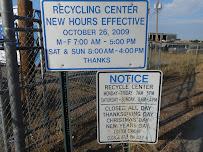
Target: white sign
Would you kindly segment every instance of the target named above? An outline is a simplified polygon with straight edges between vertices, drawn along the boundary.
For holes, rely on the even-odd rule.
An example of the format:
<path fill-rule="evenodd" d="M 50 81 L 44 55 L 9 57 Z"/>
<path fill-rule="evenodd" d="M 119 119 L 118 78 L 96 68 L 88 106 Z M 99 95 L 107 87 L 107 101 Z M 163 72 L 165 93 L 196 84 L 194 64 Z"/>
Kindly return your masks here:
<path fill-rule="evenodd" d="M 131 0 L 133 1 L 125 0 L 121 1 L 117 0 L 103 0 L 99 1 L 89 0 L 84 1 L 78 0 L 65 0 L 61 1 L 55 0 L 41 0 L 42 21 L 43 25 L 44 43 L 45 49 L 47 70 L 58 71 L 83 70 L 120 69 L 146 69 L 147 49 L 147 37 L 148 15 L 148 0 Z"/>
<path fill-rule="evenodd" d="M 162 71 L 120 71 L 118 72 L 98 72 L 97 75 L 97 136 L 98 142 L 102 144 L 113 143 L 122 143 L 137 142 L 153 144 L 157 143 L 158 139 L 159 118 L 160 108 L 160 101 L 162 86 Z"/>

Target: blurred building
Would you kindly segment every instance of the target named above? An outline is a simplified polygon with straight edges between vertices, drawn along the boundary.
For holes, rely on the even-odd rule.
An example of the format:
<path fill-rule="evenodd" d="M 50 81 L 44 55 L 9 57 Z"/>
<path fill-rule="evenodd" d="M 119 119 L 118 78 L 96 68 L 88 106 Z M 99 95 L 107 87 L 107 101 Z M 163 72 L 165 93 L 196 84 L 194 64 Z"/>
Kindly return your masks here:
<path fill-rule="evenodd" d="M 177 34 L 165 33 L 158 33 L 158 38 L 159 42 L 169 42 L 177 40 Z M 156 33 L 150 33 L 149 36 L 149 41 L 155 41 L 156 39 Z"/>

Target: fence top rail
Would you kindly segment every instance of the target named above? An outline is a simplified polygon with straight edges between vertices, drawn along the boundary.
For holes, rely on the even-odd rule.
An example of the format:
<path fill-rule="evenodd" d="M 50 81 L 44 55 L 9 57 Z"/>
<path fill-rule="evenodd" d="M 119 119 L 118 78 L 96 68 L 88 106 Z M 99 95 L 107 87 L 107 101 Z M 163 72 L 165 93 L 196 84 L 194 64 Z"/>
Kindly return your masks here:
<path fill-rule="evenodd" d="M 33 27 L 29 28 L 28 27 L 24 28 L 15 28 L 15 31 L 22 32 L 42 32 L 42 29 L 40 28 L 31 28 Z"/>
<path fill-rule="evenodd" d="M 22 16 L 14 15 L 14 18 L 20 20 L 32 21 L 33 22 L 41 23 L 41 21 L 42 20 L 38 19 L 32 17 L 28 17 Z"/>

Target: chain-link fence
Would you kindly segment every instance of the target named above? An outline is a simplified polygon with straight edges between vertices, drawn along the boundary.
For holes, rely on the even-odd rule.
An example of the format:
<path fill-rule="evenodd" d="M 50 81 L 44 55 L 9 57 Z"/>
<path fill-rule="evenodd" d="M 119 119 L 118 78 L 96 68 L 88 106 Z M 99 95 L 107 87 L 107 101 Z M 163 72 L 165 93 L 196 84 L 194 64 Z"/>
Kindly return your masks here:
<path fill-rule="evenodd" d="M 44 64 L 44 56 L 43 51 L 41 27 L 40 12 L 35 10 L 34 11 L 30 10 L 30 15 L 22 17 L 18 16 L 15 16 L 16 45 L 18 54 L 18 63 L 19 69 L 20 87 L 21 99 L 23 112 L 25 131 L 25 135 L 26 151 L 61 151 L 60 147 L 63 147 L 62 118 L 61 119 L 62 114 L 61 97 L 59 73 L 53 73 L 46 72 Z M 14 149 L 13 140 L 13 131 L 11 123 L 11 112 L 10 108 L 8 91 L 6 71 L 5 63 L 4 58 L 5 54 L 3 44 L 1 50 L 1 58 L 4 62 L 1 62 L 1 115 L 3 125 L 1 132 L 5 139 L 0 142 L 7 141 L 3 144 L 9 152 Z"/>
<path fill-rule="evenodd" d="M 203 88 L 203 71 L 202 73 L 203 65 L 203 50 L 201 49 L 202 43 L 185 42 L 181 43 L 169 42 L 162 43 L 158 43 L 159 49 L 156 51 L 152 43 L 149 47 L 149 64 L 151 69 L 157 68 L 162 70 L 164 74 L 164 80 L 162 94 L 161 113 L 160 120 L 159 142 L 156 146 L 159 151 L 168 152 L 175 151 L 182 152 L 185 148 L 188 149 L 187 141 L 193 141 L 196 132 L 200 132 L 198 133 L 201 134 L 200 128 L 198 126 L 200 122 L 202 122 L 201 118 L 203 111 L 202 106 L 203 96 L 202 92 Z M 195 148 L 195 146 L 190 146 L 188 151 L 198 151 L 198 148 Z M 196 119 L 196 117 L 201 117 L 196 122 L 192 119 Z M 191 50 L 191 46 L 196 46 Z M 194 141 L 193 145 L 194 144 L 199 144 Z M 189 124 L 194 123 L 193 126 Z M 202 134 L 198 137 L 201 138 Z"/>
<path fill-rule="evenodd" d="M 61 115 L 61 107 L 60 92 L 59 73 L 50 73 L 45 71 L 43 49 L 42 41 L 41 28 L 40 11 L 30 12 L 27 17 L 32 17 L 27 20 L 27 25 L 32 25 L 26 29 L 20 25 L 18 27 L 18 33 L 20 61 L 20 75 L 22 88 L 21 91 L 21 96 L 23 103 L 24 121 L 26 128 L 26 149 L 29 151 L 50 151 L 55 148 L 63 142 L 62 126 Z M 19 17 L 18 21 L 22 19 Z"/>
<path fill-rule="evenodd" d="M 174 129 L 182 125 L 188 120 L 202 112 L 202 94 L 203 86 L 201 85 L 202 79 L 202 54 L 196 53 L 189 54 L 187 53 L 181 54 L 165 52 L 163 50 L 161 54 L 155 52 L 151 46 L 149 54 L 150 60 L 149 64 L 151 69 L 157 68 L 157 61 L 160 61 L 158 66 L 164 73 L 164 83 L 162 101 L 160 137 L 159 143 L 155 146 L 145 145 L 128 145 L 124 144 L 112 145 L 99 145 L 96 140 L 96 79 L 96 72 L 67 72 L 68 88 L 68 101 L 70 104 L 70 115 L 72 135 L 73 142 L 72 147 L 75 152 L 89 152 L 93 151 L 104 152 L 110 152 L 129 151 L 129 147 L 132 151 L 153 151 L 170 149 L 166 145 L 181 138 L 180 131 L 174 133 Z M 60 152 L 64 151 L 63 116 L 63 110 L 61 96 L 60 72 L 48 72 L 45 68 L 44 53 L 42 41 L 43 41 L 41 25 L 40 12 L 36 10 L 30 10 L 27 16 L 15 16 L 15 31 L 18 60 L 21 98 L 23 114 L 23 123 L 25 127 L 25 139 L 26 151 L 35 152 Z M 15 150 L 11 112 L 12 114 L 9 98 L 8 78 L 7 73 L 4 48 L 3 44 L 4 40 L 1 40 L 0 49 L 0 139 L 0 152 L 6 151 L 13 151 Z M 167 134 L 172 131 L 173 136 Z"/>
<path fill-rule="evenodd" d="M 58 72 L 50 72 L 46 71 L 45 66 L 43 46 L 42 41 L 43 42 L 41 25 L 40 12 L 36 10 L 30 10 L 27 16 L 15 16 L 15 31 L 19 73 L 21 98 L 23 114 L 23 118 L 25 129 L 25 139 L 26 151 L 36 151 L 40 152 L 45 151 L 45 152 L 52 151 L 54 152 L 59 151 L 59 152 L 64 151 L 64 142 L 62 110 L 61 92 L 60 73 Z M 122 150 L 123 145 L 114 146 L 108 145 L 100 145 L 96 143 L 96 89 L 95 72 L 73 72 L 67 74 L 70 107 L 71 113 L 71 128 L 73 135 L 73 145 L 74 151 L 79 151 L 95 149 L 108 149 L 116 151 Z M 2 39 L 1 52 L 1 86 L 1 105 L 0 110 L 2 116 L 0 134 L 2 137 L 0 143 L 2 146 L 2 151 L 15 151 L 11 114 L 8 90 L 7 79 L 10 75 L 6 76 L 6 64 L 5 53 Z M 94 144 L 85 147 L 86 143 L 94 142 Z"/>

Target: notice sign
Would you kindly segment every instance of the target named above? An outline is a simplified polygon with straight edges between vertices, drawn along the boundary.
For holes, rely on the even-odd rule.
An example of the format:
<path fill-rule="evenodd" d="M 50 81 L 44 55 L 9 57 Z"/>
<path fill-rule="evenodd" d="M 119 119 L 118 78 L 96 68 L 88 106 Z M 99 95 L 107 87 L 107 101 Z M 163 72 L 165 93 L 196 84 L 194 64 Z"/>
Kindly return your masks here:
<path fill-rule="evenodd" d="M 133 142 L 150 143 L 152 144 L 158 142 L 159 115 L 160 109 L 160 101 L 162 82 L 162 72 L 158 71 L 121 71 L 117 72 L 98 72 L 97 75 L 97 133 L 98 142 L 102 144 L 113 143 L 124 143 Z"/>
<path fill-rule="evenodd" d="M 148 4 L 147 0 L 125 0 L 121 1 L 117 0 L 103 0 L 99 1 L 91 0 L 62 0 L 41 0 L 42 21 L 43 25 L 44 42 L 46 58 L 46 65 L 48 70 L 57 71 L 86 70 L 111 69 L 146 69 L 147 49 L 147 36 L 148 14 Z"/>

